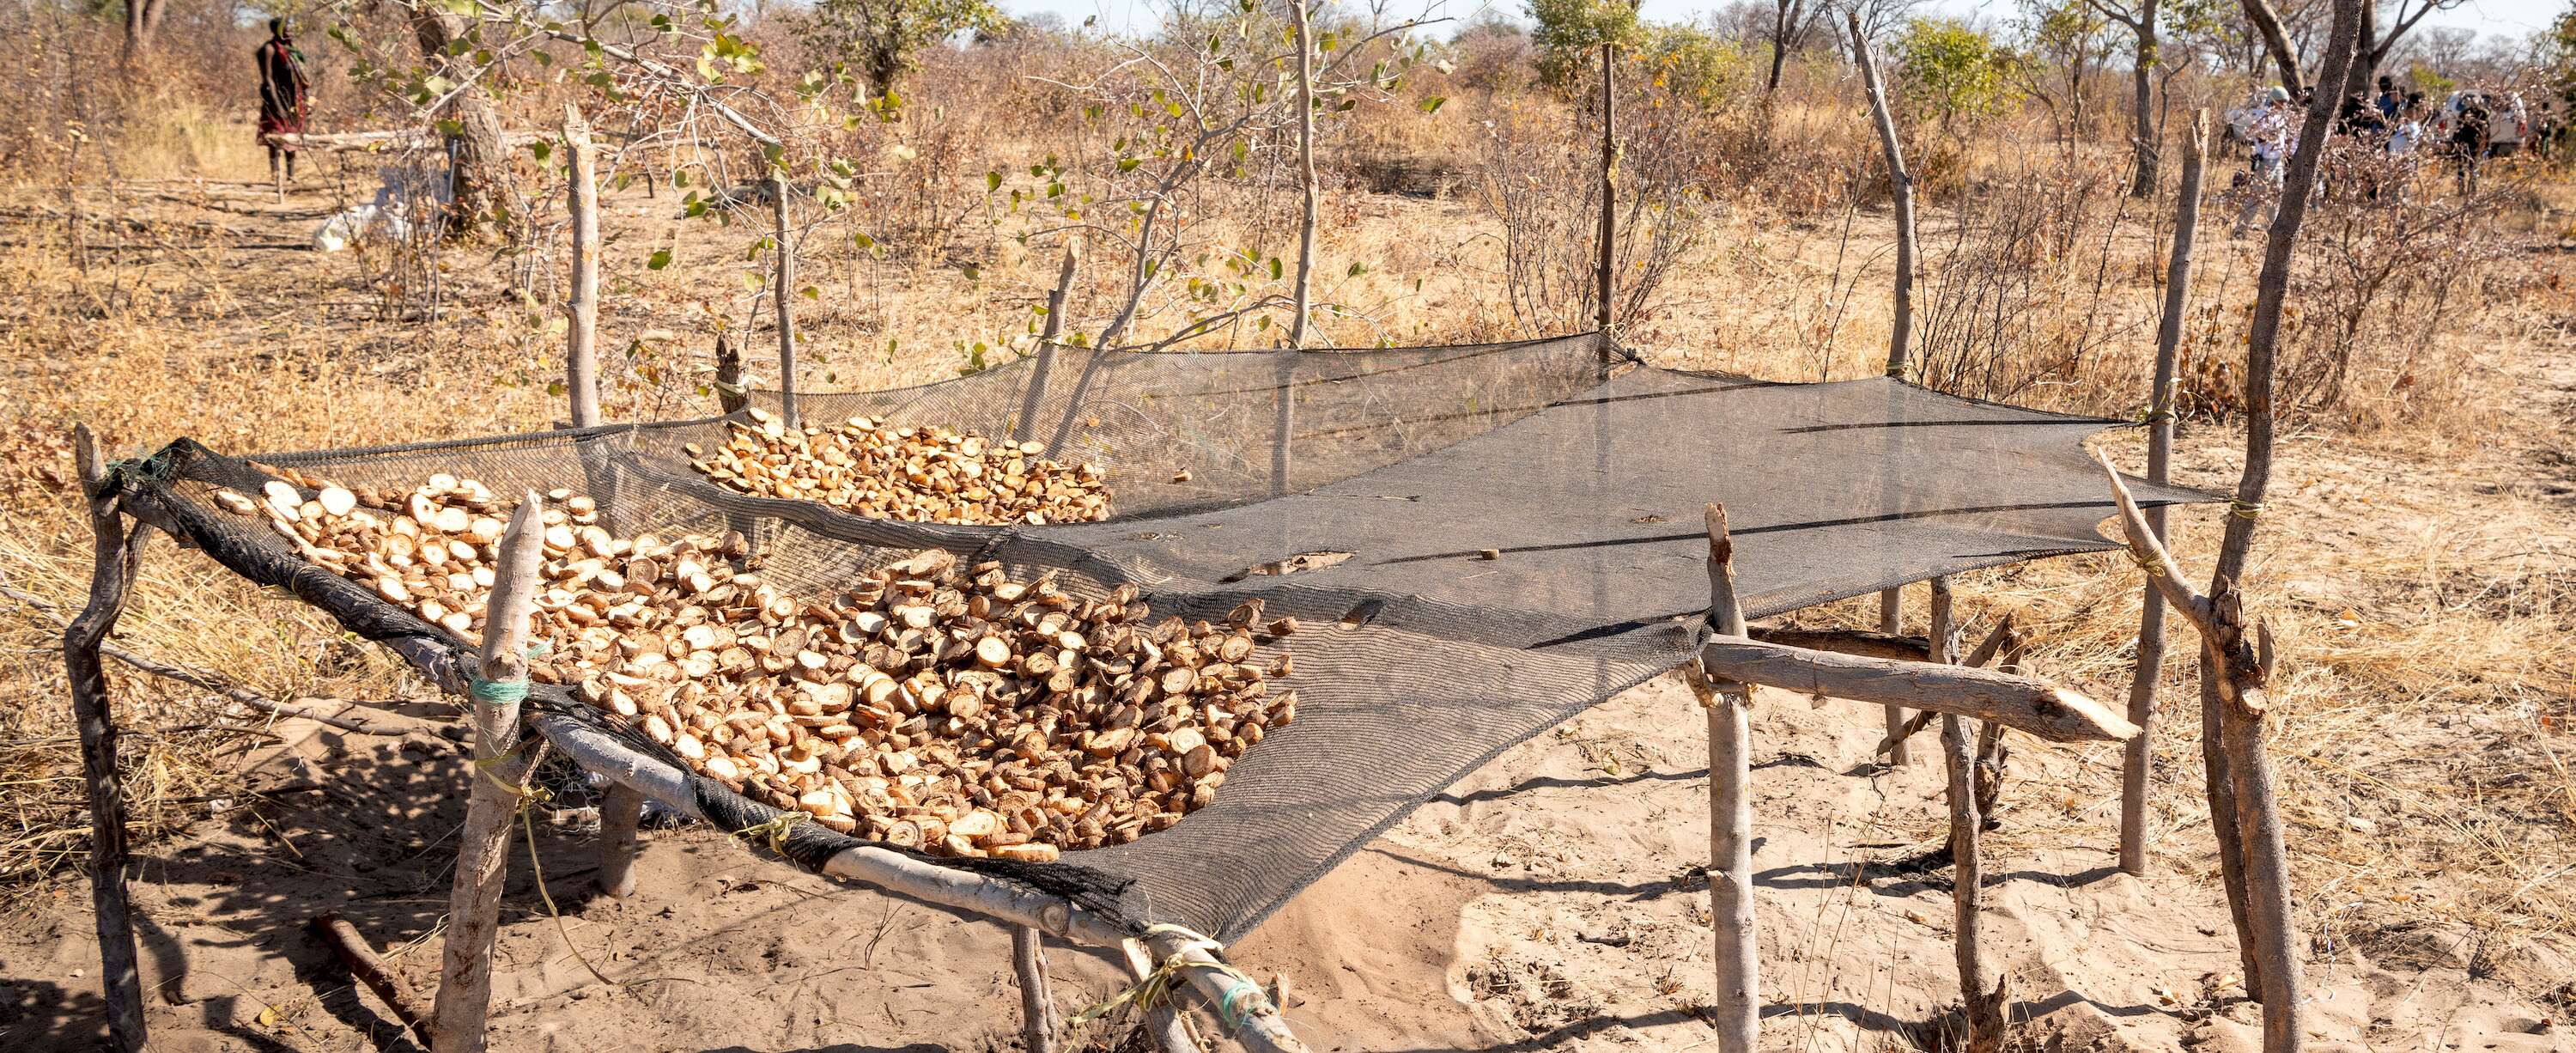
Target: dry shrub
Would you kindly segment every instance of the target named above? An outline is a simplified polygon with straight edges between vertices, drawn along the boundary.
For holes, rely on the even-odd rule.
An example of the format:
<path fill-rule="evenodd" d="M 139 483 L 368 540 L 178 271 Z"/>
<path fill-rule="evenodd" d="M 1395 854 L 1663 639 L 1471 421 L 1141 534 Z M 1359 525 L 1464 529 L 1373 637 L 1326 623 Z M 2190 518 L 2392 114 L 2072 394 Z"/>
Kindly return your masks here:
<path fill-rule="evenodd" d="M 1514 317 L 1528 335 L 1584 331 L 1597 325 L 1602 116 L 1596 94 L 1568 100 L 1535 93 L 1509 101 L 1486 124 L 1483 204 L 1501 225 L 1505 256 L 1505 281 Z M 1664 281 L 1706 239 L 1719 204 L 1712 189 L 1722 168 L 1719 144 L 1727 139 L 1730 116 L 1685 103 L 1653 79 L 1629 70 L 1619 81 L 1616 288 L 1613 316 L 1625 324 L 1653 318 Z"/>

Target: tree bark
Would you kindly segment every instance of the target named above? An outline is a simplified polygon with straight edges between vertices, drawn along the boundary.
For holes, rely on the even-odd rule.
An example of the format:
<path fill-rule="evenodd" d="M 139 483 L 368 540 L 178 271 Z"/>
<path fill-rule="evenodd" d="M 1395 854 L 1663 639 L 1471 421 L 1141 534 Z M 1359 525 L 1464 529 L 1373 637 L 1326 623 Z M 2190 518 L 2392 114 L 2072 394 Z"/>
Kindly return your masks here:
<path fill-rule="evenodd" d="M 1749 684 L 1719 679 L 1704 696 L 1710 745 L 1710 879 L 1715 946 L 1714 1011 L 1720 1053 L 1752 1053 L 1758 1041 L 1760 1012 L 1758 933 L 1753 911 L 1751 811 L 1749 797 Z M 1732 544 L 1723 507 L 1712 503 L 1704 509 L 1709 548 L 1706 564 L 1711 590 L 1710 628 L 1721 636 L 1743 637 L 1746 630 L 1731 573 Z"/>
<path fill-rule="evenodd" d="M 470 27 L 462 17 L 427 0 L 410 0 L 409 17 L 424 63 L 463 87 L 454 92 L 442 115 L 457 128 L 446 137 L 453 165 L 451 176 L 454 199 L 448 219 L 452 232 L 469 233 L 488 221 L 504 240 L 514 244 L 523 239 L 524 201 L 512 172 L 504 130 L 481 85 L 466 83 L 474 74 L 463 57 L 449 56 L 449 46 L 466 35 Z"/>
<path fill-rule="evenodd" d="M 1910 751 L 1907 744 L 1911 734 L 1905 730 L 1912 722 L 1912 717 L 1902 707 L 1890 705 L 1882 709 L 1886 735 L 1881 752 L 1887 754 L 1891 767 L 1905 767 L 1910 761 Z M 1900 636 L 1902 628 L 1902 588 L 1888 588 L 1880 593 L 1880 633 L 1889 636 Z"/>
<path fill-rule="evenodd" d="M 1916 234 L 1912 180 L 1906 169 L 1893 118 L 1870 45 L 1856 8 L 1845 10 L 1855 59 L 1859 67 L 1890 178 L 1897 243 L 1893 295 L 1893 319 L 1885 375 L 1903 380 L 1910 365 L 1911 299 L 1915 264 Z"/>
<path fill-rule="evenodd" d="M 1310 296 L 1315 236 L 1318 219 L 1318 180 L 1313 151 L 1314 121 L 1312 50 L 1307 0 L 1290 0 L 1297 56 L 1298 153 L 1300 170 L 1301 209 L 1297 256 L 1292 294 L 1294 315 L 1291 327 L 1290 347 L 1304 349 L 1311 310 Z"/>
<path fill-rule="evenodd" d="M 596 351 L 598 272 L 600 255 L 595 158 L 587 126 L 576 107 L 565 104 L 563 130 L 568 155 L 567 204 L 569 214 L 571 250 L 567 348 L 567 382 L 571 421 L 575 428 L 591 428 L 603 423 L 600 405 Z"/>
<path fill-rule="evenodd" d="M 2296 50 L 2292 45 L 2277 13 L 2266 0 L 2242 0 L 2242 6 L 2248 19 L 2255 27 L 2280 75 L 2281 83 L 2295 94 L 2306 82 Z"/>
<path fill-rule="evenodd" d="M 2133 68 L 2133 145 L 2134 167 L 2130 196 L 2143 199 L 2151 197 L 2156 191 L 2160 165 L 2160 144 L 2155 119 L 2153 99 L 2153 72 L 2159 61 L 2160 44 L 2156 21 L 2158 0 L 2140 0 L 2138 19 L 2134 26 L 2136 53 Z"/>
<path fill-rule="evenodd" d="M 1975 762 L 1966 721 L 1955 715 L 1944 715 L 1940 739 L 1947 773 L 1947 796 L 1950 808 L 1950 841 L 1954 873 L 1954 955 L 1963 994 L 1963 1015 L 1968 1033 L 1967 1049 L 1973 1053 L 1993 1053 L 2001 1048 L 2003 1036 L 2003 983 L 1992 975 L 1982 955 L 1982 897 L 1981 822 L 1975 802 L 1974 779 Z"/>
<path fill-rule="evenodd" d="M 1049 975 L 1043 955 L 1042 935 L 1036 928 L 1015 924 L 1012 928 L 1014 968 L 1020 993 L 1024 1050 L 1028 1053 L 1053 1053 L 1053 1037 L 1061 1026 L 1053 1001 Z"/>
<path fill-rule="evenodd" d="M 2268 628 L 2249 641 L 2235 580 L 2219 574 L 2206 597 L 2191 591 L 2105 456 L 2103 463 L 2133 558 L 2146 570 L 2147 581 L 2193 624 L 2201 636 L 2205 679 L 2221 697 L 2218 714 L 2233 784 L 2230 811 L 2241 844 L 2245 916 L 2250 922 L 2240 945 L 2259 966 L 2249 969 L 2249 988 L 2257 987 L 2264 1007 L 2265 1053 L 2296 1053 L 2304 1044 L 2303 980 L 2276 789 L 2264 738 L 2268 701 L 2266 685 L 2272 666 Z"/>
<path fill-rule="evenodd" d="M 772 197 L 776 259 L 774 293 L 783 416 L 790 427 L 801 425 L 796 368 L 796 341 L 792 309 L 795 275 L 795 258 L 789 215 L 789 186 L 781 173 L 773 168 L 768 179 Z"/>
<path fill-rule="evenodd" d="M 1602 125 L 1599 195 L 1600 199 L 1596 271 L 1596 329 L 1607 338 L 1615 321 L 1616 271 L 1616 177 L 1619 157 L 1615 123 L 1616 109 L 1614 69 L 1615 45 L 1604 43 L 1600 49 L 1601 73 L 1599 91 Z M 1605 346 L 1605 369 L 1608 360 Z"/>
<path fill-rule="evenodd" d="M 2195 110 L 2186 136 L 2175 223 L 2148 410 L 2149 445 L 2147 479 L 2159 484 L 2168 482 L 2173 431 L 2174 387 L 2182 328 L 2188 301 L 2205 158 L 2208 112 Z M 2128 717 L 2142 732 L 2128 744 L 2124 760 L 2120 849 L 2121 870 L 2138 877 L 2147 874 L 2146 829 L 2153 760 L 2150 740 L 2165 649 L 2165 609 L 2152 586 L 2143 595 L 2136 664 L 2129 698 Z M 2148 511 L 2150 527 L 2161 540 L 2166 532 L 2166 508 L 2159 506 Z"/>
<path fill-rule="evenodd" d="M 122 783 L 117 765 L 118 733 L 99 649 L 127 605 L 145 535 L 139 532 L 129 539 L 98 443 L 85 425 L 75 425 L 73 440 L 77 468 L 93 529 L 94 559 L 89 602 L 64 631 L 62 644 L 91 817 L 90 882 L 111 1048 L 130 1053 L 144 1049 L 148 1041 L 136 947 L 125 877 L 127 840 Z"/>

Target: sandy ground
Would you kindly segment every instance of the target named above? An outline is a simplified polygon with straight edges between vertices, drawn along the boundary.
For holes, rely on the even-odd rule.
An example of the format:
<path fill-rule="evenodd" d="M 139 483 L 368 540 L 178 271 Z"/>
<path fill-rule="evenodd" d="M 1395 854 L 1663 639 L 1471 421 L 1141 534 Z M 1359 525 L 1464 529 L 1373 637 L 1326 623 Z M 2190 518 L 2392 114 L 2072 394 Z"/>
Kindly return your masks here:
<path fill-rule="evenodd" d="M 1704 729 L 1688 693 L 1667 677 L 1504 755 L 1305 892 L 1235 948 L 1246 970 L 1285 983 L 1292 1022 L 1318 1049 L 1691 1049 L 1714 1041 L 1696 1011 L 1709 981 Z M 493 1023 L 496 1050 L 1012 1049 L 1016 1010 L 1002 928 L 795 872 L 698 830 L 656 832 L 642 858 L 640 896 L 620 902 L 590 892 L 592 841 L 574 814 L 535 833 L 559 922 L 534 890 L 522 845 L 505 905 Z M 289 724 L 277 729 L 301 739 L 259 764 L 269 796 L 227 808 L 192 837 L 146 851 L 135 884 L 156 1050 L 399 1050 L 409 1038 L 301 926 L 334 909 L 393 952 L 394 968 L 421 991 L 432 985 L 463 767 L 442 723 L 394 741 Z M 1947 867 L 1906 864 L 1940 846 L 1939 778 L 1928 764 L 1892 771 L 1868 763 L 1877 714 L 1765 692 L 1756 711 L 1756 858 L 1769 1050 L 1826 1051 L 1937 1048 L 1955 990 Z M 2187 875 L 2136 880 L 2113 870 L 2107 832 L 2030 847 L 2011 836 L 2023 818 L 2108 789 L 2111 752 L 2020 744 L 1990 865 L 1989 949 L 2010 973 L 2013 1011 L 2031 1048 L 2079 1050 L 2259 1049 L 2256 1007 L 2243 1001 L 2221 901 Z M 2465 934 L 2427 933 L 2408 961 L 2381 963 L 2348 946 L 2315 949 L 2314 1050 L 2560 1050 L 2576 1044 L 2546 1011 L 2469 977 Z M 84 889 L 63 880 L 0 926 L 0 1049 L 92 1049 L 102 1031 Z M 1116 988 L 1106 960 L 1059 946 L 1060 999 L 1078 1009 Z"/>

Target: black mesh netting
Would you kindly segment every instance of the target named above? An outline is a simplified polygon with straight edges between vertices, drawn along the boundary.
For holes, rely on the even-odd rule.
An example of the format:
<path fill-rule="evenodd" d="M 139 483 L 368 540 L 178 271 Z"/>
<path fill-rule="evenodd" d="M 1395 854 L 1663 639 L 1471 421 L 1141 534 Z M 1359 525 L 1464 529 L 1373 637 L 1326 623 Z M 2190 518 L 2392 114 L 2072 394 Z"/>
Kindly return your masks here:
<path fill-rule="evenodd" d="M 853 415 L 1025 437 L 1107 469 L 1117 517 L 1100 523 L 1009 527 L 941 526 L 865 519 L 809 503 L 731 495 L 692 474 L 681 445 L 720 441 L 720 419 L 262 458 L 347 482 L 406 487 L 437 471 L 478 478 L 500 492 L 568 487 L 597 497 L 615 532 L 746 531 L 771 582 L 816 593 L 923 546 L 1003 561 L 1018 578 L 1055 568 L 1078 595 L 1135 584 L 1158 615 L 1216 619 L 1251 596 L 1306 627 L 1263 648 L 1295 654 L 1299 716 L 1236 763 L 1213 804 L 1140 841 L 1012 868 L 1015 876 L 1089 893 L 1130 921 L 1174 921 L 1230 941 L 1416 805 L 1512 745 L 1688 658 L 1707 597 L 1700 509 L 1711 500 L 1728 506 L 1746 615 L 1760 617 L 1923 578 L 2050 555 L 2114 547 L 2096 529 L 2115 509 L 2080 440 L 2119 421 L 2063 416 L 1946 396 L 1887 379 L 1791 385 L 1648 368 L 1590 335 L 1529 343 L 1345 352 L 1122 353 L 1071 349 L 940 384 L 887 392 L 800 397 L 806 422 L 835 422 Z M 149 487 L 218 560 L 259 582 L 291 587 L 364 636 L 445 636 L 361 587 L 304 564 L 262 522 L 213 509 L 212 486 L 255 484 L 246 465 L 183 441 L 162 456 Z M 700 797 L 751 823 L 775 813 L 698 779 Z M 2205 500 L 2205 494 L 2132 482 L 2146 505 Z M 1268 574 L 1282 561 L 1313 569 Z"/>

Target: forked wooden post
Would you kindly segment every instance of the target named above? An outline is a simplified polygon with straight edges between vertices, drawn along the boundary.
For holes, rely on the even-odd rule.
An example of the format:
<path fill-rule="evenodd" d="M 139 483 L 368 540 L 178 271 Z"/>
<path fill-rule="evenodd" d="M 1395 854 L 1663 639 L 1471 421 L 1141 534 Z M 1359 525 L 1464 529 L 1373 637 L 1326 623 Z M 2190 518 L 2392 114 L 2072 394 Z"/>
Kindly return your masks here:
<path fill-rule="evenodd" d="M 794 295 L 795 263 L 790 220 L 789 185 L 780 169 L 773 167 L 768 177 L 773 207 L 773 234 L 776 251 L 773 298 L 776 314 L 782 414 L 790 427 L 801 425 L 798 403 L 798 384 L 796 374 L 796 343 L 792 305 Z"/>
<path fill-rule="evenodd" d="M 129 539 L 103 454 L 86 424 L 75 426 L 73 437 L 76 464 L 93 530 L 94 561 L 89 602 L 63 633 L 63 649 L 91 816 L 91 888 L 111 1046 L 125 1053 L 141 1050 L 148 1043 L 136 949 L 125 879 L 127 839 L 121 779 L 117 766 L 117 731 L 100 649 L 127 604 L 145 534 L 139 531 Z"/>
<path fill-rule="evenodd" d="M 2224 703 L 2221 733 L 2227 757 L 2235 830 L 2240 838 L 2249 936 L 2243 950 L 2257 962 L 2267 1053 L 2294 1053 L 2304 1045 L 2304 980 L 2289 896 L 2289 879 L 2276 787 L 2266 741 L 2267 681 L 2274 663 L 2268 627 L 2258 627 L 2249 638 L 2240 595 L 2230 577 L 2217 575 L 2211 595 L 2203 596 L 2186 584 L 2106 455 L 2101 459 L 2118 505 L 2131 554 L 2145 570 L 2149 584 L 2202 635 L 2205 669 L 2216 668 L 2215 686 Z"/>
<path fill-rule="evenodd" d="M 499 900 L 504 885 L 511 825 L 520 803 L 520 787 L 533 765 L 535 749 L 521 755 L 519 709 L 528 685 L 526 652 L 542 548 L 542 500 L 532 491 L 525 494 L 499 542 L 496 576 L 487 604 L 479 669 L 467 703 L 474 732 L 468 807 L 451 894 L 440 985 L 435 1000 L 434 1053 L 480 1053 L 484 1048 Z"/>
<path fill-rule="evenodd" d="M 1710 880 L 1715 947 L 1714 1013 L 1721 1053 L 1751 1053 L 1758 1039 L 1760 1010 L 1758 936 L 1753 909 L 1749 775 L 1749 712 L 1751 686 L 1736 680 L 1711 678 L 1702 701 L 1707 713 L 1710 754 Z M 1713 633 L 1743 638 L 1747 631 L 1731 575 L 1732 545 L 1723 506 L 1711 503 L 1704 510 L 1709 552 L 1706 562 L 1711 594 L 1710 621 Z"/>
<path fill-rule="evenodd" d="M 1042 935 L 1037 929 L 1024 925 L 1012 925 L 1014 969 L 1019 985 L 1023 1018 L 1022 1032 L 1026 1053 L 1052 1053 L 1054 1036 L 1060 1027 L 1043 952 Z"/>
<path fill-rule="evenodd" d="M 2180 188 L 2147 417 L 2149 436 L 2147 478 L 2154 483 L 2168 482 L 2179 346 L 2191 274 L 2201 193 L 2208 110 L 2195 109 L 2186 135 Z M 2128 718 L 2143 732 L 2128 744 L 2124 758 L 2119 866 L 2126 873 L 2142 876 L 2147 873 L 2146 828 L 2153 759 L 2150 737 L 2166 644 L 2164 607 L 2154 587 L 2144 589 L 2135 671 L 2128 704 Z M 2147 525 L 2160 540 L 2166 535 L 2166 512 L 2162 506 L 2147 511 Z"/>
<path fill-rule="evenodd" d="M 1955 715 L 1944 715 L 1940 738 L 1947 776 L 1946 794 L 1950 819 L 1949 840 L 1954 872 L 1954 952 L 1961 985 L 1969 1051 L 1990 1053 L 2001 1048 L 2003 1025 L 2001 982 L 1994 978 L 1982 954 L 1982 888 L 1981 823 L 1975 785 L 1976 762 L 1967 720 Z M 1946 576 L 1931 581 L 1930 630 L 1931 661 L 1940 665 L 1950 663 L 1954 598 Z"/>
<path fill-rule="evenodd" d="M 602 424 L 596 356 L 596 334 L 598 314 L 598 271 L 600 256 L 595 154 L 588 127 L 576 106 L 566 103 L 562 131 L 568 156 L 567 202 L 571 240 L 570 291 L 566 302 L 568 317 L 567 350 L 567 384 L 572 426 L 587 429 Z"/>

